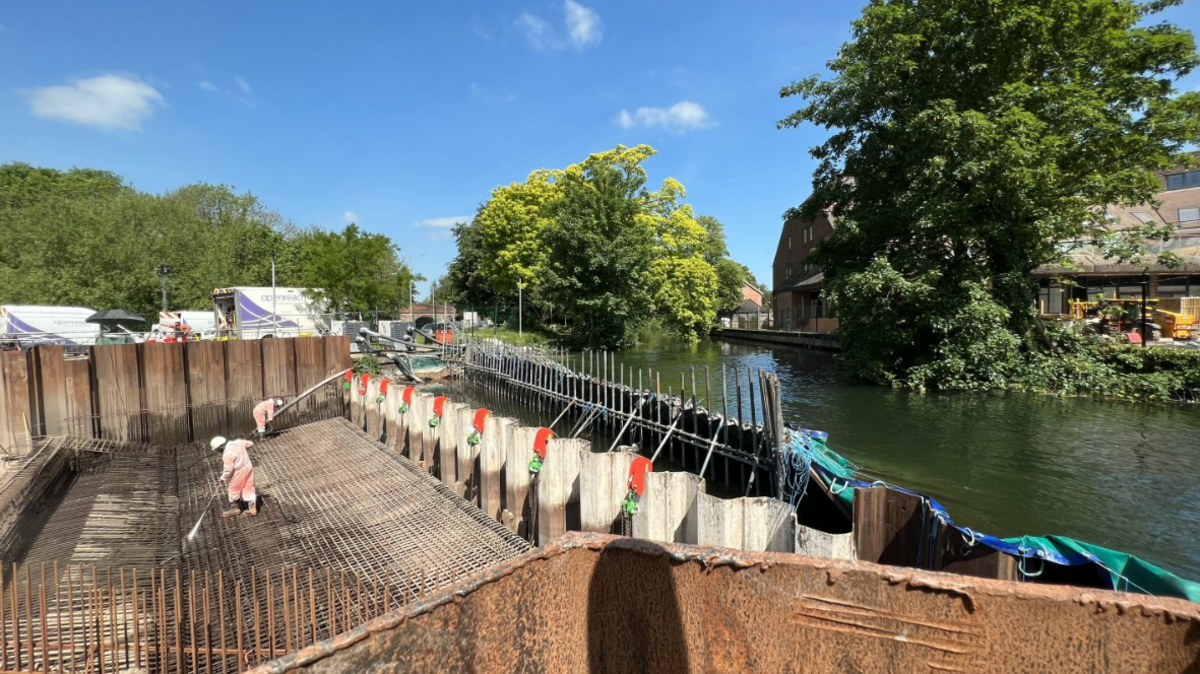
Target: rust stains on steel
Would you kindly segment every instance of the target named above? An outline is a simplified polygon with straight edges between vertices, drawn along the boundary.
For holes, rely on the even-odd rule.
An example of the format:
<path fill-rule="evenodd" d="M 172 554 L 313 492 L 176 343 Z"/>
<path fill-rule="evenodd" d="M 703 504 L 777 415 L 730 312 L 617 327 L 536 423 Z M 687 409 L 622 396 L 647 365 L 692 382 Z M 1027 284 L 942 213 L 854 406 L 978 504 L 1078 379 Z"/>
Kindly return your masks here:
<path fill-rule="evenodd" d="M 490 568 L 436 594 L 255 669 L 254 674 L 359 672 L 385 667 L 390 671 L 447 671 L 506 672 L 518 667 L 548 672 L 703 671 L 730 672 L 795 670 L 802 662 L 807 671 L 936 671 L 1011 672 L 1027 668 L 1065 672 L 1191 671 L 1200 656 L 1200 606 L 1181 600 L 1066 587 L 1022 584 L 850 561 L 818 560 L 777 553 L 748 553 L 720 548 L 668 545 L 596 534 L 572 534 L 554 543 Z"/>

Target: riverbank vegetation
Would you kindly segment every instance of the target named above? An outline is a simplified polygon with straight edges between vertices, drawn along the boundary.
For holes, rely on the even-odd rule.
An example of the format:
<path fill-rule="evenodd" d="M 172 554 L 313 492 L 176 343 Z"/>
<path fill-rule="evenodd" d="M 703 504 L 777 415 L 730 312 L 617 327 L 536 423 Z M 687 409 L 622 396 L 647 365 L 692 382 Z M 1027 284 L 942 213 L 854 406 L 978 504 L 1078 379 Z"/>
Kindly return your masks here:
<path fill-rule="evenodd" d="M 1112 227 L 1102 206 L 1147 204 L 1162 187 L 1155 172 L 1196 162 L 1185 150 L 1200 139 L 1200 92 L 1179 93 L 1174 85 L 1200 63 L 1191 34 L 1154 16 L 1178 1 L 1090 0 L 1006 0 L 984 3 L 949 0 L 917 3 L 873 1 L 853 25 L 853 37 L 829 64 L 830 78 L 815 76 L 783 87 L 782 96 L 803 98 L 804 106 L 778 124 L 785 129 L 813 123 L 832 134 L 810 152 L 818 162 L 811 198 L 789 214 L 807 218 L 828 210 L 837 221 L 832 236 L 818 245 L 812 259 L 824 269 L 825 297 L 839 319 L 845 366 L 860 378 L 920 389 L 1026 388 L 1060 392 L 1094 392 L 1133 398 L 1196 399 L 1199 362 L 1195 353 L 1104 344 L 1065 329 L 1044 324 L 1037 312 L 1033 271 L 1043 265 L 1072 265 L 1070 251 L 1089 245 L 1119 263 L 1172 265 L 1179 260 L 1150 254 L 1149 245 L 1170 237 L 1172 227 Z"/>
<path fill-rule="evenodd" d="M 714 218 L 694 215 L 682 184 L 668 177 L 655 192 L 647 187 L 647 175 L 642 163 L 656 153 L 647 145 L 599 152 L 568 168 L 535 170 L 526 181 L 496 188 L 471 221 L 457 226 L 454 231 L 459 253 L 448 269 L 446 284 L 458 306 L 485 308 L 522 304 L 526 323 L 575 345 L 610 348 L 631 343 L 640 327 L 652 319 L 684 339 L 695 340 L 707 333 L 719 311 L 740 305 L 742 284 L 754 280 L 745 267 L 729 259 L 722 224 Z"/>
<path fill-rule="evenodd" d="M 352 223 L 339 231 L 296 227 L 250 194 L 237 192 L 230 186 L 196 183 L 159 195 L 138 191 L 112 172 L 88 169 L 57 170 L 13 163 L 0 166 L 0 296 L 5 303 L 85 306 L 97 309 L 124 308 L 154 318 L 160 308 L 160 282 L 155 270 L 161 264 L 172 268 L 166 280 L 171 309 L 211 309 L 213 288 L 236 286 L 271 286 L 271 254 L 275 254 L 278 286 L 321 289 L 331 308 L 357 312 L 407 304 L 410 272 L 400 260 L 398 247 L 386 236 L 364 232 Z"/>

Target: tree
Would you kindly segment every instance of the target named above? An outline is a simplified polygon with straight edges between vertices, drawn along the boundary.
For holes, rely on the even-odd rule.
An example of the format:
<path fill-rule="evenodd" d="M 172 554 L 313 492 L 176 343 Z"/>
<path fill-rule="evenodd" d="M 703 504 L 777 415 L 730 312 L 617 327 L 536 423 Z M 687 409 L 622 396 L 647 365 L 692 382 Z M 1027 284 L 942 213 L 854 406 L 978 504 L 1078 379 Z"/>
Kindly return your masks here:
<path fill-rule="evenodd" d="M 452 288 L 447 275 L 443 275 L 433 280 L 430 286 L 430 290 L 423 302 L 429 304 L 456 304 L 458 300 Z"/>
<path fill-rule="evenodd" d="M 397 308 L 408 303 L 411 272 L 400 260 L 398 247 L 385 235 L 364 232 L 351 222 L 340 232 L 327 231 L 314 227 L 301 231 L 292 244 L 302 283 L 314 297 L 326 301 L 331 309 L 337 311 L 365 311 Z"/>
<path fill-rule="evenodd" d="M 458 253 L 448 267 L 445 279 L 448 292 L 459 302 L 465 306 L 476 307 L 491 306 L 500 302 L 500 297 L 485 272 L 484 263 L 486 252 L 484 248 L 482 227 L 476 219 L 469 223 L 460 223 L 454 226 L 453 232 L 456 242 Z"/>
<path fill-rule="evenodd" d="M 781 96 L 802 96 L 806 105 L 780 122 L 781 128 L 813 123 L 833 133 L 810 153 L 819 161 L 810 198 L 797 210 L 803 218 L 831 208 L 839 223 L 832 236 L 818 246 L 813 260 L 824 268 L 827 296 L 838 312 L 846 362 L 855 373 L 875 379 L 969 387 L 1003 386 L 1018 350 L 1046 348 L 1035 309 L 1031 272 L 1044 263 L 1063 263 L 1069 242 L 1094 242 L 1126 258 L 1144 254 L 1146 242 L 1165 233 L 1151 229 L 1114 234 L 1099 208 L 1106 204 L 1134 205 L 1151 200 L 1162 184 L 1151 172 L 1187 161 L 1181 150 L 1200 139 L 1200 93 L 1175 94 L 1173 83 L 1199 64 L 1191 34 L 1173 25 L 1147 23 L 1152 16 L 1178 0 L 1139 3 L 1132 0 L 922 0 L 873 0 L 853 24 L 853 37 L 829 64 L 831 79 L 812 77 L 782 88 Z"/>
<path fill-rule="evenodd" d="M 562 193 L 557 183 L 561 171 L 539 170 L 531 173 L 525 183 L 515 183 L 494 189 L 491 197 L 479 210 L 474 220 L 483 252 L 481 263 L 483 270 L 501 296 L 516 295 L 518 281 L 524 278 L 527 290 L 535 295 L 543 277 L 548 255 L 542 236 L 543 231 L 553 222 L 550 214 Z"/>
<path fill-rule="evenodd" d="M 718 281 L 718 305 L 721 312 L 732 312 L 744 303 L 743 287 L 749 280 L 749 270 L 743 265 L 727 258 L 718 259 L 715 269 Z"/>
<path fill-rule="evenodd" d="M 693 342 L 704 335 L 714 322 L 718 305 L 718 278 L 713 266 L 705 257 L 714 251 L 710 231 L 694 218 L 691 206 L 680 203 L 687 195 L 679 181 L 667 178 L 658 192 L 644 195 L 643 218 L 655 234 L 655 258 L 645 276 L 644 284 L 650 289 L 655 312 L 666 328 Z M 718 228 L 720 223 L 711 218 Z M 719 248 L 724 249 L 723 240 Z"/>
<path fill-rule="evenodd" d="M 646 145 L 628 149 L 619 145 L 615 150 L 594 154 L 582 163 L 568 167 L 555 182 L 562 193 L 549 210 L 555 225 L 544 228 L 542 235 L 548 254 L 542 286 L 547 299 L 560 309 L 561 315 L 569 321 L 576 340 L 591 347 L 612 347 L 630 342 L 636 328 L 648 315 L 651 296 L 642 281 L 654 258 L 654 230 L 643 215 L 642 204 L 646 174 L 640 163 L 655 152 Z"/>
<path fill-rule="evenodd" d="M 695 220 L 706 230 L 708 241 L 705 247 L 704 258 L 715 268 L 719 261 L 729 256 L 724 225 L 715 217 L 708 215 L 701 215 Z"/>

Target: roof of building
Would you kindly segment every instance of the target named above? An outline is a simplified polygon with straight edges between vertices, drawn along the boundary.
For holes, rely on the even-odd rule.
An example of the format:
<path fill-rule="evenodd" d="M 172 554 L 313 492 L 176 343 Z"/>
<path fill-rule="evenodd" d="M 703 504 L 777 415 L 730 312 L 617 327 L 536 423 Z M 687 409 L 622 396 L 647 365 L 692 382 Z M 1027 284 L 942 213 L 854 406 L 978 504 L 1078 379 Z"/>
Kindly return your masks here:
<path fill-rule="evenodd" d="M 817 290 L 821 288 L 823 284 L 823 272 L 819 269 L 809 269 L 786 280 L 784 286 L 774 290 L 775 293 L 794 291 Z"/>
<path fill-rule="evenodd" d="M 733 314 L 742 314 L 759 313 L 762 309 L 760 304 L 751 300 L 745 300 L 738 308 L 734 310 Z"/>

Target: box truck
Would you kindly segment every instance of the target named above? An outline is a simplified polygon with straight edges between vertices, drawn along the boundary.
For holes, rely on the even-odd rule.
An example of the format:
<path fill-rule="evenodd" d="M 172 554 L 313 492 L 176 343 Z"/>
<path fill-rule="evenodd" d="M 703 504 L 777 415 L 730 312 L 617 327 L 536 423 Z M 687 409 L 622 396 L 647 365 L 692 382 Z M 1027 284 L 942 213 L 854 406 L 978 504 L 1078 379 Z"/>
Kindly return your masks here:
<path fill-rule="evenodd" d="M 74 346 L 83 346 L 95 344 L 100 334 L 100 325 L 85 322 L 87 318 L 97 312 L 93 309 L 76 307 L 15 305 L 1 305 L 0 310 L 0 341 L 11 347 L 27 348 L 39 344 Z"/>
<path fill-rule="evenodd" d="M 303 288 L 288 288 L 252 287 L 234 287 L 215 289 L 212 293 L 218 338 L 254 339 L 268 337 L 290 337 L 322 335 L 329 332 L 328 316 L 321 310 L 320 304 L 308 296 Z"/>

